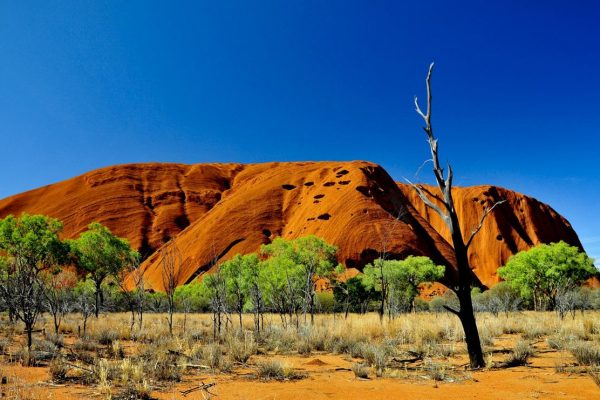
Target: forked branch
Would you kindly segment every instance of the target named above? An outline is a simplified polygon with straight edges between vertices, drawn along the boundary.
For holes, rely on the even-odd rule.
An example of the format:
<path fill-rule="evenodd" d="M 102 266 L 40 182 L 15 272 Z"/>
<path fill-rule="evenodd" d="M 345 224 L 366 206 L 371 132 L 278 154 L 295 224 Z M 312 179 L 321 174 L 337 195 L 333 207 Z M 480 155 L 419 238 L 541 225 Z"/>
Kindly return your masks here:
<path fill-rule="evenodd" d="M 452 313 L 458 316 L 460 316 L 460 312 L 449 306 L 445 305 L 443 305 L 443 308 Z"/>
<path fill-rule="evenodd" d="M 436 212 L 449 227 L 451 222 L 448 214 L 447 214 L 427 196 L 424 191 L 420 186 L 413 183 L 406 178 L 404 178 L 411 187 L 414 188 L 418 195 L 425 204 Z M 434 197 L 438 198 L 435 195 Z"/>
<path fill-rule="evenodd" d="M 501 200 L 496 202 L 490 207 L 486 207 L 477 227 L 471 231 L 471 234 L 466 244 L 466 248 L 468 249 L 477 233 L 480 231 L 487 216 L 493 211 L 495 207 L 506 202 L 506 200 Z"/>

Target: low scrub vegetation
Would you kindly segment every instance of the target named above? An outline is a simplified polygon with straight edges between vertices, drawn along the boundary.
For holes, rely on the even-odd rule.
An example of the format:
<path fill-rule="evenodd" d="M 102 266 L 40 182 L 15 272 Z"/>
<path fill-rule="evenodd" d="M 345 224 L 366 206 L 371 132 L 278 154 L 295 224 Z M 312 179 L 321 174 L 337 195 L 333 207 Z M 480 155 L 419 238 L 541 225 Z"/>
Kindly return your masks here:
<path fill-rule="evenodd" d="M 88 335 L 81 338 L 76 334 L 35 334 L 30 351 L 22 334 L 5 335 L 16 330 L 7 320 L 1 325 L 3 362 L 42 366 L 48 369 L 48 380 L 58 384 L 78 383 L 91 386 L 98 393 L 115 398 L 149 398 L 151 392 L 178 384 L 187 376 L 215 376 L 233 373 L 248 374 L 249 369 L 260 380 L 298 380 L 308 374 L 302 364 L 321 358 L 323 354 L 334 355 L 347 362 L 346 370 L 357 378 L 372 379 L 383 377 L 451 382 L 468 378 L 460 366 L 460 360 L 467 357 L 460 324 L 451 314 L 426 313 L 400 314 L 381 322 L 377 313 L 340 315 L 316 315 L 313 325 L 308 321 L 298 327 L 283 323 L 277 314 L 267 314 L 261 336 L 255 336 L 253 315 L 243 315 L 241 330 L 232 323 L 219 337 L 212 338 L 212 314 L 174 314 L 172 336 L 163 314 L 147 314 L 144 329 L 134 329 L 129 336 L 123 336 L 120 328 L 130 320 L 127 314 L 106 314 L 88 321 Z M 536 360 L 537 348 L 553 350 L 561 354 L 556 369 L 558 373 L 597 372 L 600 365 L 599 334 L 594 323 L 598 312 L 591 312 L 562 320 L 555 313 L 521 312 L 497 317 L 490 313 L 478 313 L 480 332 L 486 347 L 486 359 L 490 367 L 526 367 Z M 79 314 L 66 314 L 64 325 L 76 324 Z M 42 330 L 51 327 L 52 320 L 44 315 L 40 321 Z"/>

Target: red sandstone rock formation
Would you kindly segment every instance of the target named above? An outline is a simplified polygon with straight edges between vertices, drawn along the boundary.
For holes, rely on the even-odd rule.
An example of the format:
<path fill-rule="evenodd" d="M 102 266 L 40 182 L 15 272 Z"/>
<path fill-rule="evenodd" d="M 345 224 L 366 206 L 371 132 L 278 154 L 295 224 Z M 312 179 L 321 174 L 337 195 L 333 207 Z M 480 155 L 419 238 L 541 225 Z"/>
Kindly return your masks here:
<path fill-rule="evenodd" d="M 499 281 L 496 271 L 498 267 L 504 265 L 511 255 L 541 243 L 550 243 L 562 240 L 572 245 L 582 248 L 577 235 L 568 221 L 549 206 L 535 199 L 510 190 L 493 186 L 475 186 L 471 187 L 453 187 L 453 195 L 463 234 L 468 238 L 472 230 L 477 227 L 485 208 L 504 198 L 507 202 L 500 205 L 486 218 L 482 228 L 474 239 L 469 249 L 470 263 L 476 274 L 485 286 L 491 286 Z M 399 182 L 398 186 L 417 210 L 447 241 L 451 240 L 447 227 L 436 213 L 427 208 L 412 188 Z M 434 193 L 440 193 L 436 188 L 425 186 Z"/>
<path fill-rule="evenodd" d="M 71 179 L 0 200 L 0 217 L 24 212 L 50 215 L 64 221 L 66 237 L 76 237 L 91 221 L 99 221 L 120 236 L 126 237 L 144 255 L 147 286 L 160 289 L 162 285 L 157 250 L 171 238 L 178 247 L 184 259 L 178 283 L 188 282 L 213 267 L 216 261 L 224 260 L 238 253 L 254 252 L 278 235 L 289 239 L 314 233 L 339 247 L 339 261 L 349 267 L 360 268 L 385 252 L 390 257 L 404 257 L 410 254 L 426 255 L 448 266 L 445 281 L 452 282 L 454 275 L 454 259 L 444 226 L 436 216 L 426 210 L 416 195 L 405 185 L 395 183 L 381 166 L 366 162 L 307 162 L 301 163 L 231 164 L 130 164 L 100 169 Z M 562 240 L 581 246 L 569 223 L 548 206 L 533 199 L 511 191 L 490 186 L 455 189 L 456 202 L 464 231 L 477 224 L 484 202 L 500 198 L 509 200 L 489 217 L 474 243 L 470 254 L 472 265 L 481 281 L 488 285 L 497 282 L 495 271 L 511 255 L 538 243 Z"/>

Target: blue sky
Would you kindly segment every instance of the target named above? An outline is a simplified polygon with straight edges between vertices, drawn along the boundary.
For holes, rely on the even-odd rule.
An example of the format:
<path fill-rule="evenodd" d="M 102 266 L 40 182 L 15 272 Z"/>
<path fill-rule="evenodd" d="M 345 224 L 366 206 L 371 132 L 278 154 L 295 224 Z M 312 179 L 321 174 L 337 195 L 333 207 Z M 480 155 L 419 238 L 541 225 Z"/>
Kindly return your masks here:
<path fill-rule="evenodd" d="M 273 1 L 164 2 L 140 1 L 55 2 L 3 1 L 0 5 L 0 134 L 4 150 L 0 159 L 0 198 L 63 179 L 100 167 L 120 163 L 152 161 L 195 162 L 255 162 L 279 160 L 369 160 L 382 164 L 394 178 L 413 177 L 428 154 L 419 119 L 413 110 L 412 96 L 424 94 L 423 81 L 429 62 L 436 61 L 434 80 L 434 127 L 441 141 L 442 159 L 452 161 L 459 185 L 498 184 L 544 200 L 571 221 L 590 255 L 600 258 L 600 222 L 595 203 L 600 197 L 597 157 L 600 128 L 600 23 L 600 5 L 595 1 L 363 1 Z M 420 180 L 430 180 L 426 169 L 420 173 Z"/>

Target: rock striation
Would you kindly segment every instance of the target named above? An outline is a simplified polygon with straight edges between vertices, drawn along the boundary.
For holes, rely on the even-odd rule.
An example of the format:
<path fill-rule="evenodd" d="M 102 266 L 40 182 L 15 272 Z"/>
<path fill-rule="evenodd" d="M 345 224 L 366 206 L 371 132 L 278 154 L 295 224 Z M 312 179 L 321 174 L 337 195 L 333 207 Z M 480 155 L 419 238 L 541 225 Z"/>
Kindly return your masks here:
<path fill-rule="evenodd" d="M 160 248 L 171 240 L 177 247 L 183 258 L 178 283 L 183 284 L 214 268 L 219 262 L 239 253 L 254 252 L 277 236 L 292 238 L 314 234 L 339 247 L 339 261 L 350 268 L 360 269 L 377 257 L 403 258 L 409 255 L 425 255 L 448 267 L 444 282 L 451 285 L 455 278 L 455 262 L 447 230 L 439 217 L 426 207 L 409 186 L 395 182 L 380 165 L 362 161 L 346 162 L 292 162 L 252 164 L 192 164 L 153 163 L 121 165 L 99 169 L 74 178 L 0 200 L 0 217 L 24 212 L 49 215 L 64 221 L 64 237 L 77 237 L 93 220 L 102 223 L 118 235 L 127 238 L 143 255 L 146 286 L 161 290 Z M 486 204 L 502 198 L 508 200 L 489 216 L 470 249 L 470 260 L 477 276 L 484 285 L 492 285 L 498 281 L 496 270 L 513 254 L 537 244 L 563 240 L 581 248 L 581 243 L 568 221 L 547 205 L 519 193 L 493 186 L 455 188 L 454 195 L 464 234 L 477 224 Z"/>

